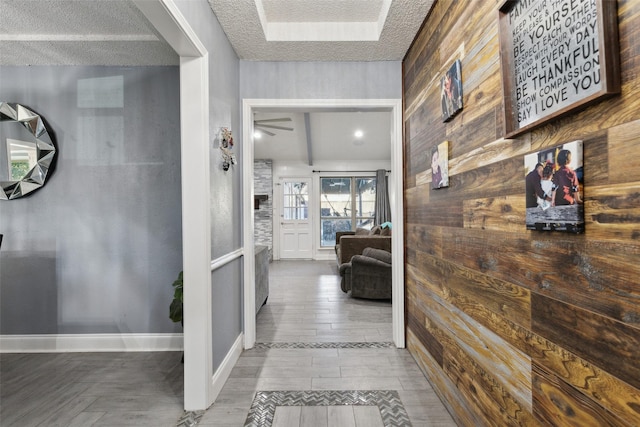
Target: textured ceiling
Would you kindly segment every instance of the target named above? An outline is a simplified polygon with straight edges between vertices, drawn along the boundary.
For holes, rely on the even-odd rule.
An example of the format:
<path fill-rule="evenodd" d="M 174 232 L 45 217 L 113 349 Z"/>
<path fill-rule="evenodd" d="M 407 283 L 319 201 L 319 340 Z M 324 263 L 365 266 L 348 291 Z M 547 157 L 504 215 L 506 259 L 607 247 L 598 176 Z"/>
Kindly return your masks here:
<path fill-rule="evenodd" d="M 401 60 L 431 7 L 433 0 L 208 0 L 212 8 L 240 59 L 259 61 L 358 61 Z M 0 65 L 175 65 L 179 63 L 178 57 L 130 0 L 0 0 Z"/>
<path fill-rule="evenodd" d="M 432 6 L 433 0 L 339 0 L 208 0 L 212 8 L 240 59 L 260 61 L 360 61 L 401 60 Z M 263 20 L 279 29 L 275 33 L 288 39 L 268 41 L 260 17 L 258 4 L 264 7 Z M 391 3 L 381 28 L 377 22 L 377 17 Z M 331 34 L 332 40 L 313 40 L 314 35 L 323 34 Z M 371 40 L 370 24 L 379 27 L 374 40 Z M 297 42 L 290 34 L 296 30 L 300 35 Z M 366 40 L 356 40 L 359 33 Z M 287 23 L 291 26 L 283 27 L 277 23 Z"/>
<path fill-rule="evenodd" d="M 265 16 L 268 21 L 275 22 L 355 22 L 359 21 L 370 22 L 374 22 L 378 20 L 380 10 L 383 4 L 383 0 L 352 0 L 348 1 L 326 0 L 316 0 L 312 1 L 306 0 L 260 0 L 265 10 Z"/>
<path fill-rule="evenodd" d="M 158 36 L 151 25 L 133 3 L 128 0 L 0 0 L 0 65 L 178 65 L 179 58 L 166 42 Z"/>

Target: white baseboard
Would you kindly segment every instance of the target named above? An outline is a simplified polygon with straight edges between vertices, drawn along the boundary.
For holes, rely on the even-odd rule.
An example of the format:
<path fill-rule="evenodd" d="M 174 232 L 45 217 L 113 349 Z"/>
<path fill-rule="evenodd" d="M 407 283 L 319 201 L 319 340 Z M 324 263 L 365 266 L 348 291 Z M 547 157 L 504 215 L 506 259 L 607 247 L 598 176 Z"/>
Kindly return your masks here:
<path fill-rule="evenodd" d="M 183 351 L 183 334 L 63 334 L 41 335 L 0 335 L 0 353 L 38 353 L 61 352 L 115 352 L 138 351 Z"/>
<path fill-rule="evenodd" d="M 228 379 L 233 368 L 236 364 L 243 350 L 243 346 L 244 338 L 242 333 L 241 333 L 212 377 L 211 391 L 214 402 L 222 389 L 227 379 Z"/>

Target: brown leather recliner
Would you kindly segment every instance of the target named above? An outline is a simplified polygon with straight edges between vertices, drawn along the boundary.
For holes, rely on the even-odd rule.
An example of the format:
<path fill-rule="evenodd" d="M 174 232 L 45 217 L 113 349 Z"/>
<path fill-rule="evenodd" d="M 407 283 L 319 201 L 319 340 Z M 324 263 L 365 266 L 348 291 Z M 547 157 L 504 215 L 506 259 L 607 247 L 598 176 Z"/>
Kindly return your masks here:
<path fill-rule="evenodd" d="M 372 230 L 359 229 L 355 232 L 351 231 L 347 232 L 336 232 L 336 244 L 335 249 L 338 267 L 345 263 L 348 263 L 354 255 L 361 255 L 364 249 L 368 247 L 380 249 L 391 252 L 391 229 L 387 228 L 384 229 L 379 226 L 375 226 Z"/>
<path fill-rule="evenodd" d="M 351 297 L 373 299 L 392 299 L 392 280 L 391 253 L 384 250 L 373 248 L 364 248 L 362 255 L 354 255 L 350 262 L 342 264 L 339 269 L 342 278 L 341 285 L 341 289 L 345 292 L 351 292 Z"/>

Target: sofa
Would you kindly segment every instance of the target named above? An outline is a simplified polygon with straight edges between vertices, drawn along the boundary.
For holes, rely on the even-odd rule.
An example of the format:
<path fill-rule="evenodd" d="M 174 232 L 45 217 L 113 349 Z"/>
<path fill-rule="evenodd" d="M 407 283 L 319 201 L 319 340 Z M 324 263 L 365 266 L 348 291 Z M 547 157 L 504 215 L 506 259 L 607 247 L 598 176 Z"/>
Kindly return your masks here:
<path fill-rule="evenodd" d="M 350 262 L 353 255 L 361 255 L 364 249 L 368 247 L 384 250 L 391 253 L 391 228 L 387 227 L 375 226 L 371 230 L 363 229 L 359 229 L 355 231 L 336 232 L 336 241 L 335 250 L 338 268 L 345 263 Z"/>
<path fill-rule="evenodd" d="M 358 298 L 377 299 L 392 299 L 392 257 L 390 252 L 384 250 L 372 248 L 365 248 L 362 255 L 354 255 L 350 262 L 342 264 L 339 269 L 342 278 L 341 285 L 341 289 L 346 293 L 350 292 L 352 297 Z"/>

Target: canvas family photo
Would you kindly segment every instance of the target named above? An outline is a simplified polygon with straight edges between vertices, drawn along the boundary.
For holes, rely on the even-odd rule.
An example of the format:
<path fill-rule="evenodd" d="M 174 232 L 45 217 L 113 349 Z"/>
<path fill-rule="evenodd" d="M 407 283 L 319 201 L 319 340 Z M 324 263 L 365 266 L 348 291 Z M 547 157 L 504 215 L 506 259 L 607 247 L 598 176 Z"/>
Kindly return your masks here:
<path fill-rule="evenodd" d="M 444 123 L 450 120 L 463 108 L 462 97 L 461 64 L 459 59 L 454 63 L 441 79 L 441 94 L 442 116 Z"/>
<path fill-rule="evenodd" d="M 575 141 L 527 155 L 524 160 L 526 191 L 526 225 L 527 229 L 543 231 L 562 231 L 578 233 L 584 231 L 583 186 L 583 168 L 582 141 Z"/>
<path fill-rule="evenodd" d="M 447 187 L 449 186 L 448 161 L 448 141 L 445 141 L 440 144 L 432 148 L 431 153 L 432 186 L 433 189 L 437 189 Z"/>

